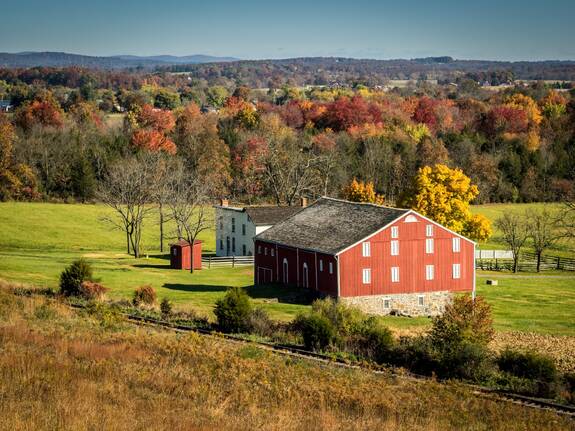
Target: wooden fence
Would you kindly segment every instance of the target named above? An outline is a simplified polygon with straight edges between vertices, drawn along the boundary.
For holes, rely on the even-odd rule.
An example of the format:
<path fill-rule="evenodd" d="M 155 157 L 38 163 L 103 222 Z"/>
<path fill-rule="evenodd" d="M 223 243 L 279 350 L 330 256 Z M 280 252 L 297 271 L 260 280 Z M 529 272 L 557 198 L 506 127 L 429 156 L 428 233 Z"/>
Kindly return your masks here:
<path fill-rule="evenodd" d="M 493 253 L 489 250 L 483 250 L 479 256 L 476 252 L 476 268 L 484 270 L 513 270 L 513 262 L 512 255 L 503 254 L 512 252 L 497 251 L 500 253 Z M 543 255 L 541 259 L 540 266 L 540 271 L 556 270 L 571 271 L 575 271 L 575 259 L 556 256 Z M 524 252 L 519 254 L 518 271 L 533 272 L 537 271 L 537 258 L 536 254 Z"/>
<path fill-rule="evenodd" d="M 249 266 L 254 264 L 254 256 L 225 256 L 221 257 L 213 256 L 202 256 L 202 266 L 205 268 L 220 267 L 229 266 L 233 267 L 240 266 Z"/>

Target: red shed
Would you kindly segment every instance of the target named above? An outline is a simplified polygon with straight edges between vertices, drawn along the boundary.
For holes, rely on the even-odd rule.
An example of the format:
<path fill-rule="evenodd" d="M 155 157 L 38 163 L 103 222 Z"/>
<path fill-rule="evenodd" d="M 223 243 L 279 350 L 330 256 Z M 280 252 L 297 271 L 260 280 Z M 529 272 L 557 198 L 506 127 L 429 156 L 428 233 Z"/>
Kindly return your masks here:
<path fill-rule="evenodd" d="M 181 240 L 178 242 L 170 245 L 170 258 L 171 268 L 176 269 L 181 269 L 190 270 L 190 255 L 192 248 L 188 241 Z M 196 239 L 193 246 L 193 262 L 194 270 L 202 268 L 202 241 Z"/>
<path fill-rule="evenodd" d="M 322 198 L 313 204 L 255 237 L 255 285 L 274 282 L 308 288 L 377 314 L 434 315 L 440 313 L 451 298 L 453 292 L 475 291 L 474 242 L 413 211 L 328 198 Z"/>

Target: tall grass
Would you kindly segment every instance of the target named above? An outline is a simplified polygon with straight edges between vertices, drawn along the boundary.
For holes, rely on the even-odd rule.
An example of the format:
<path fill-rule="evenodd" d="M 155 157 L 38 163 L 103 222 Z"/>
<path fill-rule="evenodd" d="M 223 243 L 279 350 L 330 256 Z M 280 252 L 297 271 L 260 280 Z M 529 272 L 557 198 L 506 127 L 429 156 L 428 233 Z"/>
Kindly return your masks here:
<path fill-rule="evenodd" d="M 288 359 L 263 351 L 254 354 L 254 349 L 194 335 L 180 335 L 118 324 L 113 327 L 100 325 L 98 318 L 76 313 L 54 302 L 36 297 L 17 297 L 0 288 L 0 429 L 67 429 L 152 429 L 156 430 L 225 429 L 395 429 L 421 429 L 430 430 L 463 429 L 488 430 L 532 429 L 545 430 L 567 429 L 573 424 L 553 414 L 480 398 L 463 388 L 430 382 L 415 382 L 387 376 L 377 376 L 363 371 L 326 368 L 304 360 Z M 40 306 L 52 311 L 35 312 Z"/>

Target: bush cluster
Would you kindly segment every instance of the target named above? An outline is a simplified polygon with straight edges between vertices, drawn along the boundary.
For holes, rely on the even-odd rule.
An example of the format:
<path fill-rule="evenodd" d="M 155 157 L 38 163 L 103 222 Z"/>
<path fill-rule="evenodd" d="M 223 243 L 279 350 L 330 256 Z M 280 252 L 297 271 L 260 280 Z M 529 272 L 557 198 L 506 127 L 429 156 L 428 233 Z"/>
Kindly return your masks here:
<path fill-rule="evenodd" d="M 214 312 L 216 316 L 218 327 L 224 332 L 239 333 L 249 331 L 249 319 L 252 312 L 252 308 L 249 297 L 245 291 L 238 287 L 230 287 L 227 291 L 225 296 L 217 301 Z"/>
<path fill-rule="evenodd" d="M 92 281 L 86 280 L 81 283 L 79 291 L 79 296 L 87 300 L 102 300 L 109 289 L 108 289 L 101 284 Z"/>
<path fill-rule="evenodd" d="M 155 289 L 150 285 L 144 285 L 137 288 L 134 292 L 132 303 L 136 306 L 147 305 L 152 305 L 156 303 L 157 299 L 157 295 Z"/>
<path fill-rule="evenodd" d="M 82 283 L 86 281 L 92 281 L 93 274 L 91 265 L 84 259 L 80 258 L 72 263 L 71 265 L 64 269 L 60 276 L 60 292 L 65 296 L 80 296 L 81 294 Z"/>

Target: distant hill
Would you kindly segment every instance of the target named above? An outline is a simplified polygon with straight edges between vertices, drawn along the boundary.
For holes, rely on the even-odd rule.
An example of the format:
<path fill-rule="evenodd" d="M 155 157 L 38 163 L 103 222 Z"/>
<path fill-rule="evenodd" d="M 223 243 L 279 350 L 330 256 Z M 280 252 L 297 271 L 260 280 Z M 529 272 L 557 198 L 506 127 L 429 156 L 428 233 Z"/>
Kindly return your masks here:
<path fill-rule="evenodd" d="M 177 56 L 163 55 L 144 57 L 127 55 L 113 56 L 104 56 L 104 57 L 73 54 L 61 52 L 23 52 L 21 53 L 0 53 L 0 67 L 11 68 L 39 67 L 55 67 L 78 66 L 90 68 L 111 69 L 136 68 L 152 68 L 158 66 L 165 66 L 183 64 L 194 64 L 235 61 L 239 59 L 228 57 L 219 57 L 203 55 Z"/>

